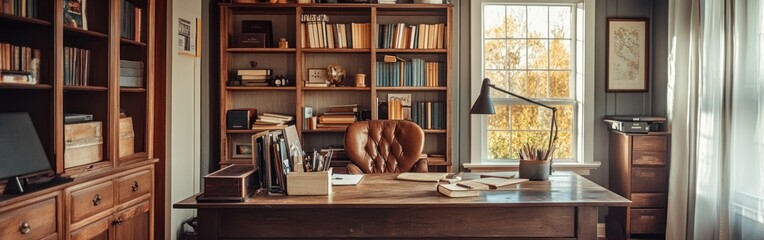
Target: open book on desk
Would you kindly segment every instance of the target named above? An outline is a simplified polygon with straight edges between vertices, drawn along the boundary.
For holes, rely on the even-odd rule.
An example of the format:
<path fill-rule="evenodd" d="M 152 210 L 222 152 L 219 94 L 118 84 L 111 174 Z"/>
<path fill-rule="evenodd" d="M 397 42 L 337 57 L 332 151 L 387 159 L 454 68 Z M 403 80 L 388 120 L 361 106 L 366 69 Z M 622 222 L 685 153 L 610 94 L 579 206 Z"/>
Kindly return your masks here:
<path fill-rule="evenodd" d="M 365 176 L 361 174 L 333 174 L 331 178 L 332 186 L 336 186 L 357 185 L 362 179 Z"/>
<path fill-rule="evenodd" d="M 479 196 L 480 190 L 484 190 L 489 191 L 493 189 L 497 189 L 500 187 L 506 186 L 528 181 L 528 179 L 514 179 L 492 178 L 480 178 L 478 179 L 468 180 L 450 184 L 438 184 L 437 191 L 442 194 L 449 197 L 466 197 Z"/>

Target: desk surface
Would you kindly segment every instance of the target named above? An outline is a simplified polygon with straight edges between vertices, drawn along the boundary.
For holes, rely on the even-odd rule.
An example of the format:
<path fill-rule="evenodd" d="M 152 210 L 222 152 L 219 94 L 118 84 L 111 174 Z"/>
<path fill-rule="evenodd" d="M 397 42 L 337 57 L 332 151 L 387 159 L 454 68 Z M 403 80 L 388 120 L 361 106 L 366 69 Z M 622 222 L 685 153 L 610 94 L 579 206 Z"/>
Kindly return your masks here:
<path fill-rule="evenodd" d="M 479 197 L 450 198 L 442 195 L 436 191 L 437 183 L 395 180 L 396 174 L 371 174 L 364 176 L 363 180 L 356 186 L 333 186 L 333 194 L 326 196 L 292 196 L 259 194 L 240 203 L 200 203 L 195 200 L 195 195 L 173 205 L 177 208 L 301 208 L 308 207 L 312 208 L 321 207 L 371 207 L 375 208 L 417 206 L 424 206 L 431 205 L 460 207 L 501 206 L 505 205 L 514 207 L 531 206 L 628 206 L 630 201 L 574 173 L 566 172 L 555 172 L 548 181 L 529 181 L 493 190 L 482 191 Z M 478 176 L 477 174 L 464 173 L 466 179 Z"/>

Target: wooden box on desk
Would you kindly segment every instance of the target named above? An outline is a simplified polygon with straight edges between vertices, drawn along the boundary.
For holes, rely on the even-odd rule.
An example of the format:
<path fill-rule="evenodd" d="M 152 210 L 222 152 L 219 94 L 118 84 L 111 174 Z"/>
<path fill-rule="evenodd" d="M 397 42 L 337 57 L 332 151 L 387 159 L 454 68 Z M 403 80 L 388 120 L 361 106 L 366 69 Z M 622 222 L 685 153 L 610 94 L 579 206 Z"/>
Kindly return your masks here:
<path fill-rule="evenodd" d="M 103 160 L 103 140 L 102 123 L 99 121 L 93 121 L 89 122 L 72 124 L 64 124 L 64 139 L 65 143 L 64 156 L 64 167 L 67 168 L 98 162 Z"/>
<path fill-rule="evenodd" d="M 204 176 L 204 197 L 208 199 L 215 199 L 219 200 L 230 199 L 239 199 L 248 197 L 255 189 L 253 185 L 255 169 L 253 165 L 237 164 L 232 164 L 222 169 Z"/>
<path fill-rule="evenodd" d="M 287 195 L 329 195 L 332 191 L 332 185 L 331 181 L 332 169 L 328 169 L 330 170 L 318 172 L 291 172 L 287 173 Z"/>

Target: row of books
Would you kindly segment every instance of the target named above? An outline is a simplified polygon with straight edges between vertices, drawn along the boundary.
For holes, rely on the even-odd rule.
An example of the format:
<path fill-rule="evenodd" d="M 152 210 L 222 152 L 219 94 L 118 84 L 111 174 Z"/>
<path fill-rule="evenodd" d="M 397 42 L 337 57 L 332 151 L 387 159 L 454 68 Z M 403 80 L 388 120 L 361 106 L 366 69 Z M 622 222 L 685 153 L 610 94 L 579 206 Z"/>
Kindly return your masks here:
<path fill-rule="evenodd" d="M 412 102 L 410 107 L 403 105 L 407 103 L 401 99 L 390 99 L 387 103 L 387 119 L 394 120 L 409 120 L 419 125 L 423 129 L 446 129 L 446 111 L 444 102 L 432 102 L 428 101 L 416 102 Z"/>
<path fill-rule="evenodd" d="M 19 16 L 24 17 L 32 18 L 36 18 L 37 12 L 37 0 L 0 0 L 0 13 Z"/>
<path fill-rule="evenodd" d="M 40 50 L 22 46 L 18 46 L 7 43 L 0 43 L 0 80 L 3 82 L 7 82 L 29 84 L 35 84 L 39 75 L 40 55 Z"/>
<path fill-rule="evenodd" d="M 122 0 L 121 3 L 122 12 L 121 21 L 121 37 L 127 39 L 139 42 L 141 41 L 142 19 L 142 9 L 137 7 L 130 2 L 125 0 Z"/>
<path fill-rule="evenodd" d="M 346 48 L 359 49 L 370 48 L 370 41 L 371 23 L 330 23 L 318 21 L 316 22 L 306 22 L 301 24 L 301 46 L 304 48 Z"/>
<path fill-rule="evenodd" d="M 445 24 L 421 24 L 407 25 L 404 23 L 398 23 L 396 24 L 382 24 L 378 25 L 377 48 L 390 49 L 443 49 L 445 45 Z"/>
<path fill-rule="evenodd" d="M 144 62 L 139 61 L 120 60 L 120 87 L 144 87 Z"/>
<path fill-rule="evenodd" d="M 446 64 L 441 62 L 427 62 L 422 59 L 412 59 L 411 61 L 403 62 L 376 62 L 376 69 L 377 86 L 384 87 L 399 87 L 403 86 L 424 87 L 430 87 L 445 86 L 446 78 Z"/>
<path fill-rule="evenodd" d="M 64 47 L 64 84 L 71 86 L 88 86 L 89 84 L 90 54 L 90 50 L 70 47 Z"/>

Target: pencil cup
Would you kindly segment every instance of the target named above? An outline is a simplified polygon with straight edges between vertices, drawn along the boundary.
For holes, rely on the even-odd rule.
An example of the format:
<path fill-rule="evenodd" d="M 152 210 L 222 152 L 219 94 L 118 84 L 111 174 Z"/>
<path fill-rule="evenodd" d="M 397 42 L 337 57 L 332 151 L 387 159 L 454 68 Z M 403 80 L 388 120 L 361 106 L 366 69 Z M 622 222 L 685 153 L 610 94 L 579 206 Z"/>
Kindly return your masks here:
<path fill-rule="evenodd" d="M 551 170 L 550 165 L 550 161 L 520 160 L 519 167 L 519 177 L 531 180 L 548 180 Z"/>

